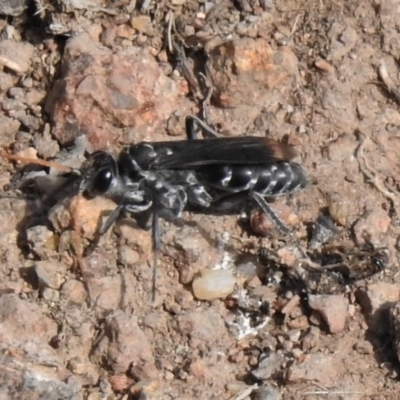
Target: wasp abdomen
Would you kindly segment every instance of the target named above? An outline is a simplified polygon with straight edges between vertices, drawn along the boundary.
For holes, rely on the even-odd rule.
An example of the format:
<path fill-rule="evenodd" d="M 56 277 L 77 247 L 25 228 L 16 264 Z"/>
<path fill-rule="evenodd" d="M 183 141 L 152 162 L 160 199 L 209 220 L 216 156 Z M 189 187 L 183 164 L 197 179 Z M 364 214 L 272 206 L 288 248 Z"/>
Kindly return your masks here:
<path fill-rule="evenodd" d="M 289 194 L 304 188 L 307 184 L 307 179 L 300 165 L 293 162 L 284 161 L 263 165 L 241 165 L 209 166 L 200 168 L 196 171 L 199 180 L 205 184 L 221 190 L 229 192 L 254 191 L 267 196 L 275 196 Z"/>

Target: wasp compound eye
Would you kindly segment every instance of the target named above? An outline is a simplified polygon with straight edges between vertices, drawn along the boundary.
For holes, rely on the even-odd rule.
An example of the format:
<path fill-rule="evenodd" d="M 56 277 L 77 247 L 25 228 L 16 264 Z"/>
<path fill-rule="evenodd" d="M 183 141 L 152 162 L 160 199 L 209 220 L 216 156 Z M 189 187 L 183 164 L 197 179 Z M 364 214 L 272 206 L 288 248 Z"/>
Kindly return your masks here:
<path fill-rule="evenodd" d="M 118 169 L 115 161 L 111 154 L 101 151 L 97 151 L 99 152 L 93 153 L 83 168 L 82 179 L 80 187 L 81 192 L 88 198 L 93 198 L 97 196 L 103 195 L 111 189 L 114 181 L 118 176 Z"/>
<path fill-rule="evenodd" d="M 114 178 L 114 175 L 112 170 L 108 168 L 104 168 L 103 170 L 98 171 L 96 175 L 94 176 L 93 181 L 91 187 L 91 192 L 94 196 L 98 195 L 101 195 L 108 191 L 111 185 Z"/>

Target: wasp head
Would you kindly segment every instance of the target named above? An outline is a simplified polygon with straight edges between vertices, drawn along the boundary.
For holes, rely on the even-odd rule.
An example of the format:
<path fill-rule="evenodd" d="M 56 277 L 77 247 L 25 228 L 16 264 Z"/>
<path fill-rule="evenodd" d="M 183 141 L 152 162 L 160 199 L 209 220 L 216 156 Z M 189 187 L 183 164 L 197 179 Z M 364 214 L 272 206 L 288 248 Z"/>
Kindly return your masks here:
<path fill-rule="evenodd" d="M 80 186 L 80 191 L 86 198 L 93 198 L 101 195 L 105 195 L 118 185 L 118 167 L 116 161 L 112 155 L 104 151 L 98 151 L 90 155 L 89 159 L 84 164 L 81 170 L 82 174 Z"/>

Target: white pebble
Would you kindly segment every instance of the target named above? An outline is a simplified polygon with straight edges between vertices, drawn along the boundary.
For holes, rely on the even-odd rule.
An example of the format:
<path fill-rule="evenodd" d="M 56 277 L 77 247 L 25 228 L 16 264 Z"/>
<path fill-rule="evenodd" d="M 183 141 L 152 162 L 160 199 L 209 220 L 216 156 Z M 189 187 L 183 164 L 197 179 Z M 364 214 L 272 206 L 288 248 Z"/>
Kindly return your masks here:
<path fill-rule="evenodd" d="M 192 286 L 194 294 L 197 299 L 210 301 L 226 297 L 233 292 L 236 283 L 236 279 L 231 270 L 211 270 L 205 269 L 200 271 L 200 275 L 193 280 Z"/>

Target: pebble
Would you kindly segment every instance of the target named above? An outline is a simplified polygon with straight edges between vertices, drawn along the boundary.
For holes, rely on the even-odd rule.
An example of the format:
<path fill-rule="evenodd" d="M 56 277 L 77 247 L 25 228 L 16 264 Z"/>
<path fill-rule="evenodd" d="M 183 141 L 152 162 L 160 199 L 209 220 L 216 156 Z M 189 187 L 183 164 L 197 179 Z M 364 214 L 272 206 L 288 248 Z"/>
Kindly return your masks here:
<path fill-rule="evenodd" d="M 22 98 L 24 97 L 25 93 L 24 89 L 23 89 L 19 87 L 13 87 L 9 89 L 8 93 L 10 97 L 15 99 Z"/>
<path fill-rule="evenodd" d="M 340 360 L 335 360 L 333 356 L 320 353 L 316 353 L 307 355 L 302 362 L 292 364 L 289 369 L 287 376 L 287 380 L 294 383 L 296 382 L 313 381 L 318 382 L 320 385 L 328 387 L 337 384 L 339 369 L 334 367 Z"/>
<path fill-rule="evenodd" d="M 386 212 L 386 211 L 379 207 L 363 215 L 356 223 L 354 227 L 354 234 L 356 238 L 357 243 L 361 245 L 365 244 L 365 238 L 368 238 L 368 241 L 377 247 L 382 246 L 384 239 L 385 235 L 387 232 L 391 223 L 391 219 Z"/>
<path fill-rule="evenodd" d="M 236 279 L 231 270 L 221 270 L 223 269 L 215 270 L 204 269 L 200 271 L 200 275 L 193 280 L 192 287 L 195 297 L 200 300 L 212 301 L 218 299 L 225 298 L 234 291 Z"/>
<path fill-rule="evenodd" d="M 59 301 L 60 293 L 58 290 L 56 290 L 49 288 L 44 288 L 42 292 L 42 297 L 48 302 L 53 304 Z"/>
<path fill-rule="evenodd" d="M 0 297 L 0 335 L 2 344 L 9 342 L 16 341 L 20 342 L 24 341 L 28 341 L 34 338 L 39 341 L 47 343 L 53 337 L 57 334 L 58 327 L 56 322 L 46 316 L 42 311 L 39 306 L 34 303 L 30 300 L 23 300 L 14 294 L 5 294 Z"/>
<path fill-rule="evenodd" d="M 348 312 L 349 303 L 348 299 L 340 295 L 308 295 L 308 303 L 310 307 L 314 310 L 318 311 L 322 316 L 329 328 L 330 333 L 334 333 L 333 334 L 342 332 L 345 326 L 347 316 Z"/>
<path fill-rule="evenodd" d="M 25 102 L 30 106 L 36 105 L 40 103 L 44 100 L 46 96 L 46 92 L 42 90 L 35 89 L 31 89 L 26 93 Z"/>
<path fill-rule="evenodd" d="M 2 92 L 6 92 L 16 84 L 16 77 L 10 74 L 3 71 L 0 71 L 0 91 Z"/>
<path fill-rule="evenodd" d="M 358 302 L 362 307 L 365 314 L 370 315 L 375 314 L 380 308 L 386 304 L 396 302 L 400 300 L 400 289 L 398 284 L 393 284 L 386 282 L 380 282 L 368 285 L 367 287 L 362 287 L 357 290 L 356 294 L 356 298 Z"/>
<path fill-rule="evenodd" d="M 1 129 L 0 142 L 0 146 L 3 147 L 8 147 L 14 140 L 15 136 L 19 130 L 21 123 L 13 118 L 2 115 L 0 115 L 0 123 Z M 1 81 L 1 77 L 0 75 L 0 79 Z"/>
<path fill-rule="evenodd" d="M 39 281 L 39 285 L 43 288 L 59 289 L 64 281 L 66 272 L 66 267 L 63 263 L 55 261 L 39 261 L 35 263 L 34 268 Z"/>
<path fill-rule="evenodd" d="M 0 13 L 1 15 L 10 16 L 17 16 L 21 15 L 24 11 L 26 9 L 27 9 L 30 3 L 28 0 L 0 0 Z"/>
<path fill-rule="evenodd" d="M 138 252 L 127 245 L 124 245 L 119 248 L 118 254 L 119 258 L 119 262 L 123 265 L 127 266 L 132 265 L 139 261 L 140 259 L 140 255 Z"/>
<path fill-rule="evenodd" d="M 101 27 L 96 25 L 67 40 L 63 61 L 65 74 L 55 84 L 46 99 L 45 108 L 54 123 L 53 135 L 62 144 L 71 143 L 77 136 L 85 135 L 94 150 L 108 148 L 117 140 L 129 143 L 147 139 L 155 132 L 160 131 L 170 114 L 181 108 L 178 97 L 181 93 L 180 87 L 170 78 L 165 75 L 153 56 L 144 48 L 130 45 L 117 51 L 100 45 L 98 38 L 101 33 Z M 134 24 L 141 20 L 143 30 L 150 34 L 149 27 L 145 22 L 151 17 L 141 16 L 133 19 Z M 121 128 L 128 128 L 125 132 L 121 137 Z M 104 118 L 105 109 L 108 117 Z M 90 63 L 85 62 L 90 59 Z"/>
<path fill-rule="evenodd" d="M 3 110 L 6 111 L 17 111 L 26 109 L 26 105 L 20 100 L 16 99 L 5 99 L 1 104 Z"/>
<path fill-rule="evenodd" d="M 284 356 L 277 353 L 273 353 L 266 357 L 260 361 L 258 367 L 254 370 L 250 372 L 255 378 L 263 381 L 269 379 L 273 375 L 274 375 L 284 362 L 285 360 Z"/>
<path fill-rule="evenodd" d="M 263 385 L 253 392 L 251 398 L 254 400 L 279 400 L 281 399 L 281 395 L 280 391 L 276 388 L 263 384 Z"/>
<path fill-rule="evenodd" d="M 77 280 L 73 279 L 68 279 L 63 285 L 61 289 L 61 293 L 70 303 L 80 305 L 86 301 L 87 297 L 87 292 L 85 288 L 83 283 Z"/>
<path fill-rule="evenodd" d="M 151 20 L 152 19 L 148 16 L 138 16 L 130 18 L 130 22 L 131 26 L 136 30 L 148 36 L 153 36 L 154 32 Z"/>
<path fill-rule="evenodd" d="M 40 335 L 33 331 L 28 331 L 31 338 L 23 342 L 13 342 L 12 345 L 0 343 L 0 363 L 2 370 L 0 377 L 1 399 L 54 399 L 77 400 L 82 399 L 81 394 L 83 389 L 78 379 L 72 376 L 70 372 L 66 370 L 61 356 L 58 356 L 54 349 L 40 339 Z M 29 325 L 24 328 L 29 330 Z"/>
<path fill-rule="evenodd" d="M 159 375 L 154 363 L 155 363 L 150 344 L 148 338 L 139 326 L 137 317 L 128 311 L 118 310 L 108 315 L 104 322 L 105 326 L 105 335 L 98 341 L 95 349 L 93 349 L 93 361 L 96 365 L 96 361 L 105 360 L 112 372 L 117 375 L 120 374 L 125 375 L 127 371 L 138 379 L 157 379 Z"/>
<path fill-rule="evenodd" d="M 27 240 L 29 244 L 32 251 L 38 256 L 42 259 L 46 259 L 50 257 L 54 253 L 55 249 L 54 242 L 54 233 L 45 226 L 41 225 L 36 225 L 26 230 Z"/>
<path fill-rule="evenodd" d="M 3 65 L 17 73 L 22 74 L 26 73 L 29 69 L 31 65 L 31 59 L 34 53 L 34 46 L 27 42 L 18 42 L 10 39 L 6 40 L 0 41 L 0 65 Z"/>

